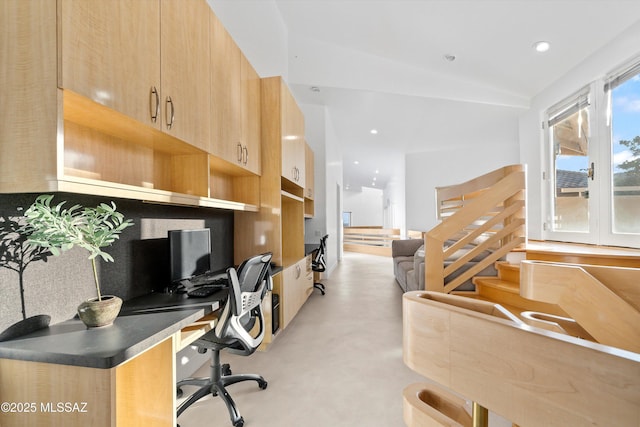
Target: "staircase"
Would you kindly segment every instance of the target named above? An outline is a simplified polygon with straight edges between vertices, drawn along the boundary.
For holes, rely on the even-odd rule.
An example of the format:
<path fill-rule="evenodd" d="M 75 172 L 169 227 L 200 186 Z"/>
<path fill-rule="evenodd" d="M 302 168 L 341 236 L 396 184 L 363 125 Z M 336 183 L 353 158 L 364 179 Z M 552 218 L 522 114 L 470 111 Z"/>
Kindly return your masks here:
<path fill-rule="evenodd" d="M 459 288 L 470 281 L 473 277 L 503 258 L 511 251 L 523 246 L 526 240 L 525 212 L 526 174 L 524 165 L 514 165 L 501 168 L 461 184 L 436 188 L 438 216 L 442 221 L 436 226 L 425 234 L 425 290 L 448 293 Z"/>
<path fill-rule="evenodd" d="M 425 234 L 425 291 L 406 292 L 403 297 L 403 356 L 405 364 L 432 381 L 408 386 L 404 391 L 404 421 L 409 426 L 488 426 L 488 410 L 504 415 L 516 425 L 583 426 L 639 426 L 640 420 L 640 251 L 540 242 L 527 243 L 525 225 L 525 172 L 523 166 L 515 165 L 500 169 L 462 184 L 436 190 L 441 223 Z M 495 269 L 495 275 L 481 272 Z"/>
<path fill-rule="evenodd" d="M 532 311 L 546 313 L 558 316 L 568 317 L 567 313 L 555 304 L 546 303 L 524 298 L 520 294 L 520 264 L 506 261 L 498 261 L 495 265 L 497 272 L 497 276 L 476 276 L 471 280 L 475 286 L 475 290 L 471 292 L 451 292 L 459 295 L 494 302 L 499 304 L 514 314 L 519 315 L 524 311 Z"/>

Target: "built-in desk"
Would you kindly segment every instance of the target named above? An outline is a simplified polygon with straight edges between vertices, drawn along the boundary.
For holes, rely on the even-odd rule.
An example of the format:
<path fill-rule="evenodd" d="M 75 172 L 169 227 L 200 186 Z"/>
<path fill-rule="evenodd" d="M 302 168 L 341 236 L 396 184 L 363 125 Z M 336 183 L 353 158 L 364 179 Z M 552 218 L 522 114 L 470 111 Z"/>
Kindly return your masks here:
<path fill-rule="evenodd" d="M 220 301 L 226 299 L 226 291 L 221 291 L 205 299 L 190 299 L 182 295 L 153 294 L 126 302 L 120 315 L 110 327 L 87 329 L 79 319 L 72 319 L 10 341 L 0 343 L 0 400 L 3 405 L 0 414 L 0 427 L 44 426 L 175 426 L 175 352 L 210 328 L 213 323 L 213 312 L 220 307 Z"/>

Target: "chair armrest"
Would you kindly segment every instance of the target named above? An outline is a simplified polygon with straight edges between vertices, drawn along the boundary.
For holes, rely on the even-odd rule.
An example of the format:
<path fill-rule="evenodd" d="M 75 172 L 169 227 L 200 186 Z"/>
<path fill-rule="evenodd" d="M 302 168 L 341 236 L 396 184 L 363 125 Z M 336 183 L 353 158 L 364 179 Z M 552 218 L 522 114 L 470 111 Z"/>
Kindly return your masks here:
<path fill-rule="evenodd" d="M 406 239 L 404 240 L 392 240 L 392 257 L 394 258 L 400 256 L 413 256 L 419 247 L 425 243 L 422 239 Z"/>

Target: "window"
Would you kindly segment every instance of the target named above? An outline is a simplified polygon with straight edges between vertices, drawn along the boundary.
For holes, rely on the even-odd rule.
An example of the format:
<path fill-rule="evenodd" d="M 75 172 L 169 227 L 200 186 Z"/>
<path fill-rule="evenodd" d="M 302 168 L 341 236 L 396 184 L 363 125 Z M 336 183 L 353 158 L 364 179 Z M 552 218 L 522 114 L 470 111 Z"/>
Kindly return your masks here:
<path fill-rule="evenodd" d="M 552 153 L 552 166 L 553 174 L 550 178 L 552 199 L 552 209 L 549 224 L 552 231 L 588 233 L 590 229 L 589 220 L 589 179 L 593 177 L 593 169 L 589 155 L 591 135 L 590 127 L 591 107 L 589 87 L 572 96 L 550 110 L 547 123 Z"/>
<path fill-rule="evenodd" d="M 611 141 L 612 167 L 611 177 L 612 187 L 612 222 L 611 226 L 613 234 L 640 233 L 640 62 L 609 78 L 605 84 L 605 90 L 607 98 L 607 120 L 610 128 L 609 137 Z"/>
<path fill-rule="evenodd" d="M 616 70 L 602 80 L 593 83 L 565 99 L 547 110 L 543 124 L 548 163 L 546 174 L 547 210 L 544 235 L 546 239 L 596 244 L 640 247 L 640 57 L 632 62 Z"/>

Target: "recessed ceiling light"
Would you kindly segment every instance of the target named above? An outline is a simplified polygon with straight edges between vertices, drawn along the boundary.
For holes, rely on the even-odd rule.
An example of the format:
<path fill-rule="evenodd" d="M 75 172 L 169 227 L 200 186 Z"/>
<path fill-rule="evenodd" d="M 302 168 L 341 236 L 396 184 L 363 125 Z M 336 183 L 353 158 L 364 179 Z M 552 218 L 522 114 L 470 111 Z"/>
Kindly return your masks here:
<path fill-rule="evenodd" d="M 371 129 L 370 133 L 376 135 L 374 134 L 378 134 L 378 133 L 377 129 Z"/>
<path fill-rule="evenodd" d="M 546 41 L 539 41 L 535 43 L 534 42 L 533 48 L 538 52 L 544 52 L 548 51 L 550 47 L 550 43 Z"/>
<path fill-rule="evenodd" d="M 449 62 L 452 62 L 456 60 L 456 56 L 451 54 L 447 54 L 443 56 L 444 59 Z"/>
<path fill-rule="evenodd" d="M 375 182 L 372 182 L 372 186 L 375 186 L 376 185 Z"/>
<path fill-rule="evenodd" d="M 355 160 L 353 163 L 356 165 L 360 164 L 359 163 L 359 161 Z"/>
<path fill-rule="evenodd" d="M 376 181 L 377 177 L 373 177 L 373 181 Z"/>
<path fill-rule="evenodd" d="M 376 168 L 375 173 L 378 174 L 379 172 L 378 168 L 377 170 Z"/>

